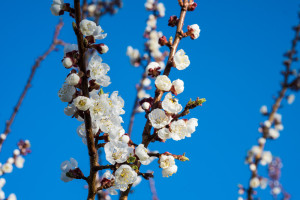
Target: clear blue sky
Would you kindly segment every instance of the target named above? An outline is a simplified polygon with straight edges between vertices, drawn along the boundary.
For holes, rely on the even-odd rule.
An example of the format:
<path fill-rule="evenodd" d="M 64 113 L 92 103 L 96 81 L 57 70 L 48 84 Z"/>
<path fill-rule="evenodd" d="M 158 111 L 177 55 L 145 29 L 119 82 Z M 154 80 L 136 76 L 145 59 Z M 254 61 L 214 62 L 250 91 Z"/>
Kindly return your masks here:
<path fill-rule="evenodd" d="M 151 150 L 168 151 L 177 154 L 186 152 L 191 162 L 178 163 L 178 173 L 169 178 L 162 178 L 161 171 L 155 162 L 142 170 L 154 169 L 159 199 L 237 199 L 237 183 L 248 184 L 249 174 L 248 168 L 244 163 L 246 152 L 256 141 L 259 136 L 257 130 L 259 123 L 264 120 L 259 113 L 260 106 L 264 104 L 270 106 L 273 102 L 272 97 L 278 90 L 282 78 L 279 73 L 282 68 L 283 54 L 289 47 L 294 33 L 290 28 L 297 23 L 298 0 L 281 1 L 277 0 L 232 0 L 228 1 L 218 0 L 202 0 L 194 13 L 188 13 L 185 25 L 197 23 L 202 28 L 200 38 L 194 41 L 186 39 L 179 44 L 190 57 L 191 65 L 186 71 L 171 71 L 171 79 L 179 78 L 185 81 L 185 92 L 179 96 L 182 105 L 191 98 L 204 97 L 208 100 L 202 107 L 192 111 L 191 117 L 199 118 L 199 126 L 192 138 L 177 142 L 171 141 L 150 146 Z M 63 110 L 66 104 L 59 101 L 57 93 L 68 71 L 61 66 L 62 49 L 50 55 L 37 71 L 37 75 L 12 128 L 12 133 L 5 144 L 1 159 L 2 163 L 12 151 L 18 139 L 22 138 L 31 140 L 33 153 L 26 158 L 25 167 L 21 170 L 15 169 L 13 174 L 6 175 L 8 180 L 4 190 L 7 194 L 14 192 L 21 200 L 85 199 L 87 192 L 83 186 L 85 182 L 76 180 L 66 184 L 60 181 L 60 163 L 72 157 L 78 160 L 80 167 L 86 175 L 88 171 L 88 159 L 86 147 L 76 133 L 78 122 L 65 116 Z M 18 1 L 1 1 L 2 12 L 0 12 L 1 26 L 0 36 L 2 77 L 0 81 L 2 95 L 0 109 L 0 129 L 4 129 L 4 123 L 11 113 L 27 78 L 35 58 L 48 48 L 56 24 L 60 18 L 52 16 L 50 10 L 51 1 Z M 144 9 L 144 1 L 133 1 L 125 0 L 123 7 L 116 16 L 105 16 L 101 21 L 101 26 L 109 35 L 104 41 L 111 50 L 102 57 L 111 67 L 110 75 L 113 83 L 106 89 L 110 91 L 118 90 L 125 101 L 125 127 L 127 127 L 135 93 L 135 85 L 142 73 L 141 69 L 132 68 L 125 54 L 128 44 L 143 51 L 143 33 L 148 12 Z M 292 199 L 300 199 L 299 189 L 300 169 L 299 155 L 300 151 L 300 131 L 299 124 L 300 96 L 296 94 L 296 102 L 290 106 L 285 104 L 281 111 L 285 128 L 278 140 L 267 144 L 266 149 L 272 150 L 273 154 L 282 158 L 284 165 L 282 176 L 282 182 L 287 191 L 292 194 Z M 151 199 L 148 182 L 143 180 L 130 199 Z M 70 43 L 75 41 L 70 18 L 65 16 L 65 24 L 60 38 Z M 139 143 L 145 121 L 142 113 L 135 122 L 133 140 Z M 180 14 L 176 1 L 165 0 L 166 16 Z M 166 26 L 168 17 L 159 20 L 158 29 L 163 31 L 167 37 L 174 34 L 174 29 Z M 272 199 L 268 191 L 260 192 L 262 199 Z M 267 171 L 261 167 L 261 172 Z"/>

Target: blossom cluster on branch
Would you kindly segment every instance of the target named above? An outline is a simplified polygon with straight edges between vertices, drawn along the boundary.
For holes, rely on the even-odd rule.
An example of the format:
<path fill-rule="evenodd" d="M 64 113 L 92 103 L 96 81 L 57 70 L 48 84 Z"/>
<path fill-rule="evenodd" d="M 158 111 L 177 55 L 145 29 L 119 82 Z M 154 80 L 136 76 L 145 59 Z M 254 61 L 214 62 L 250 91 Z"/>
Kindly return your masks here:
<path fill-rule="evenodd" d="M 282 191 L 285 200 L 288 200 L 290 197 L 286 192 L 281 190 L 282 186 L 278 183 L 278 178 L 275 181 L 272 170 L 278 171 L 278 169 L 282 167 L 278 164 L 278 160 L 273 158 L 271 151 L 265 150 L 266 141 L 279 139 L 280 131 L 283 131 L 284 127 L 282 123 L 282 115 L 278 111 L 282 106 L 282 101 L 286 100 L 288 104 L 292 104 L 295 99 L 295 95 L 291 92 L 300 90 L 300 75 L 296 69 L 292 69 L 292 64 L 298 60 L 296 47 L 300 39 L 300 23 L 292 29 L 295 31 L 295 36 L 292 41 L 292 45 L 290 50 L 285 53 L 284 56 L 286 59 L 283 63 L 286 69 L 280 73 L 283 75 L 283 81 L 281 84 L 281 88 L 276 98 L 274 103 L 269 111 L 268 107 L 264 104 L 260 109 L 260 113 L 268 119 L 261 123 L 258 130 L 261 134 L 261 136 L 258 140 L 258 144 L 253 146 L 248 152 L 246 158 L 246 164 L 248 164 L 251 172 L 251 176 L 249 182 L 249 187 L 247 188 L 242 185 L 239 185 L 239 193 L 241 196 L 237 199 L 242 200 L 244 199 L 243 195 L 246 195 L 246 200 L 253 200 L 257 193 L 255 190 L 258 188 L 264 189 L 268 186 L 268 182 L 271 187 L 272 191 L 271 193 L 275 196 L 278 196 Z M 267 178 L 262 176 L 258 173 L 258 169 L 259 165 L 265 166 L 269 164 L 269 175 L 271 175 L 270 180 Z"/>
<path fill-rule="evenodd" d="M 195 132 L 198 125 L 198 120 L 194 118 L 188 119 L 178 119 L 187 115 L 191 109 L 201 105 L 206 100 L 198 98 L 194 101 L 190 100 L 183 109 L 178 100 L 173 96 L 182 93 L 184 89 L 182 80 L 178 79 L 172 82 L 168 76 L 172 67 L 182 71 L 190 65 L 190 61 L 183 49 L 176 51 L 181 38 L 189 37 L 196 40 L 199 36 L 200 30 L 198 25 L 187 26 L 187 32 L 183 32 L 183 23 L 187 11 L 193 11 L 197 5 L 193 0 L 178 1 L 182 11 L 179 18 L 171 17 L 169 23 L 171 27 L 177 27 L 175 38 L 171 38 L 166 42 L 162 42 L 166 36 L 154 34 L 152 30 L 155 26 L 156 16 L 164 16 L 163 4 L 153 1 L 146 1 L 146 8 L 158 13 L 149 18 L 148 22 L 149 44 L 149 54 L 156 59 L 162 56 L 159 50 L 159 46 L 168 46 L 170 51 L 165 69 L 162 75 L 160 63 L 154 62 L 149 62 L 146 68 L 146 75 L 150 76 L 155 79 L 156 92 L 154 98 L 148 97 L 141 99 L 139 103 L 146 113 L 147 122 L 144 129 L 142 142 L 138 144 L 134 143 L 122 127 L 123 120 L 121 115 L 125 114 L 124 107 L 124 101 L 116 90 L 109 95 L 104 88 L 108 86 L 111 81 L 108 75 L 110 68 L 98 54 L 108 53 L 108 48 L 104 43 L 100 44 L 96 41 L 104 39 L 108 35 L 103 33 L 102 28 L 94 22 L 83 18 L 80 0 L 74 0 L 74 8 L 62 1 L 54 0 L 51 10 L 59 8 L 55 14 L 61 15 L 68 11 L 71 17 L 74 17 L 73 28 L 77 38 L 77 44 L 67 45 L 64 50 L 64 56 L 61 64 L 66 68 L 71 70 L 67 76 L 63 85 L 57 94 L 63 103 L 67 101 L 68 105 L 65 109 L 65 114 L 85 123 L 78 127 L 77 134 L 87 146 L 90 159 L 90 174 L 86 177 L 78 166 L 77 161 L 73 158 L 62 163 L 61 168 L 62 172 L 61 179 L 66 182 L 75 179 L 84 179 L 88 184 L 88 199 L 94 199 L 97 192 L 105 190 L 112 194 L 117 194 L 116 189 L 121 191 L 120 199 L 127 199 L 131 187 L 139 181 L 139 176 L 148 179 L 153 177 L 153 173 L 140 173 L 140 165 L 147 165 L 156 158 L 159 158 L 159 166 L 162 170 L 162 176 L 167 177 L 177 172 L 177 166 L 174 160 L 185 161 L 190 160 L 184 155 L 175 155 L 169 152 L 161 153 L 152 152 L 148 150 L 148 143 L 158 141 L 162 142 L 170 138 L 177 140 L 181 140 Z M 108 165 L 98 165 L 98 150 L 103 147 Z M 100 179 L 101 184 L 97 187 L 97 174 L 99 170 L 107 170 Z M 95 50 L 94 54 L 87 60 L 86 51 Z M 133 64 L 139 59 L 134 60 L 130 57 Z M 153 126 L 153 134 L 149 134 Z M 161 100 L 165 93 L 164 100 Z M 151 38 L 150 34 L 155 35 Z"/>

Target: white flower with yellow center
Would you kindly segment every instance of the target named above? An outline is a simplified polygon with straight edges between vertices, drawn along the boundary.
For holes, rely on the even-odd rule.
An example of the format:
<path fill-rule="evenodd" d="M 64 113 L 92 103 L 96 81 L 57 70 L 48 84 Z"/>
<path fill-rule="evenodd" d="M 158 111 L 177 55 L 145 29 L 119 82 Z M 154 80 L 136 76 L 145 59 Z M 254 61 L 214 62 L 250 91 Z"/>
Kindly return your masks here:
<path fill-rule="evenodd" d="M 129 165 L 123 164 L 116 170 L 115 175 L 115 187 L 121 190 L 122 191 L 126 191 L 128 187 L 128 185 L 132 184 L 136 181 L 137 177 L 137 174 Z"/>
<path fill-rule="evenodd" d="M 75 87 L 71 85 L 65 83 L 59 91 L 58 94 L 59 97 L 62 102 L 71 102 L 76 91 Z"/>
<path fill-rule="evenodd" d="M 74 99 L 74 104 L 79 110 L 84 111 L 88 110 L 92 105 L 92 104 L 91 100 L 87 97 L 83 96 L 79 96 Z"/>
<path fill-rule="evenodd" d="M 170 91 L 170 90 L 172 86 L 172 84 L 169 78 L 165 75 L 161 75 L 157 76 L 157 77 L 155 81 L 155 84 L 158 89 L 164 91 Z"/>
<path fill-rule="evenodd" d="M 116 163 L 122 163 L 126 161 L 130 155 L 131 154 L 133 154 L 133 148 L 129 147 L 127 143 L 124 143 L 120 141 L 112 141 L 105 144 L 104 149 L 107 161 L 114 165 Z"/>
<path fill-rule="evenodd" d="M 163 177 L 167 177 L 171 176 L 175 173 L 176 173 L 178 168 L 177 165 L 174 165 L 170 167 L 162 170 L 162 173 Z"/>
<path fill-rule="evenodd" d="M 178 99 L 175 98 L 171 95 L 173 94 L 169 92 L 165 97 L 163 101 L 162 102 L 162 108 L 169 113 L 175 114 L 179 113 L 182 109 L 182 108 L 181 104 L 178 103 Z"/>
<path fill-rule="evenodd" d="M 169 155 L 161 155 L 159 160 L 160 166 L 160 168 L 165 169 L 173 166 L 174 164 L 175 166 L 175 160 L 173 156 Z"/>
<path fill-rule="evenodd" d="M 185 53 L 183 49 L 178 50 L 174 56 L 175 67 L 179 70 L 183 70 L 189 66 L 190 65 L 190 61 L 188 56 Z"/>
<path fill-rule="evenodd" d="M 85 19 L 80 22 L 80 31 L 81 31 L 83 35 L 88 36 L 94 36 L 95 39 L 103 39 L 108 35 L 106 34 L 102 34 L 103 30 L 102 30 L 101 26 L 97 26 L 95 22 Z"/>
<path fill-rule="evenodd" d="M 106 75 L 110 68 L 106 63 L 102 63 L 102 59 L 99 55 L 95 54 L 94 54 L 91 59 L 88 65 L 87 70 L 91 71 L 90 72 L 90 75 L 92 79 L 97 80 L 95 81 L 101 85 L 101 86 L 106 87 L 110 84 L 110 77 Z"/>
<path fill-rule="evenodd" d="M 152 110 L 150 114 L 149 115 L 149 119 L 151 123 L 154 128 L 159 129 L 164 127 L 170 123 L 171 119 L 171 117 L 167 116 L 163 110 L 157 108 L 157 109 Z"/>
<path fill-rule="evenodd" d="M 13 167 L 12 164 L 8 162 L 8 163 L 3 164 L 2 168 L 1 169 L 3 173 L 11 173 L 13 171 Z"/>
<path fill-rule="evenodd" d="M 170 127 L 171 131 L 171 135 L 172 139 L 177 141 L 180 140 L 184 139 L 187 136 L 188 132 L 187 125 L 185 121 L 181 119 L 176 121 L 175 121 L 171 123 Z"/>

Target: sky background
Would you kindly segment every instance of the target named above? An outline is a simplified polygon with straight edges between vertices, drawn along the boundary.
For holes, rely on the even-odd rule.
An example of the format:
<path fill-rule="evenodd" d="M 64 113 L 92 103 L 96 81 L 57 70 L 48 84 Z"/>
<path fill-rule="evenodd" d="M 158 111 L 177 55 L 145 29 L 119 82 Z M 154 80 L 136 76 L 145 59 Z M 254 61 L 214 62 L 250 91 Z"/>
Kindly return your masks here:
<path fill-rule="evenodd" d="M 185 50 L 191 61 L 190 67 L 183 71 L 171 70 L 171 80 L 179 78 L 185 81 L 185 92 L 177 96 L 183 106 L 191 98 L 206 98 L 207 102 L 201 107 L 193 110 L 189 117 L 199 118 L 199 126 L 191 138 L 176 142 L 169 139 L 166 143 L 156 143 L 149 146 L 150 150 L 168 151 L 178 155 L 186 152 L 191 161 L 185 163 L 177 162 L 178 172 L 169 178 L 163 178 L 155 161 L 141 170 L 154 169 L 158 195 L 160 199 L 237 199 L 237 183 L 248 185 L 250 173 L 248 167 L 244 162 L 247 150 L 255 144 L 260 135 L 257 130 L 260 122 L 266 120 L 259 114 L 259 108 L 264 104 L 271 106 L 273 102 L 272 96 L 278 92 L 282 78 L 279 72 L 283 69 L 283 53 L 291 47 L 290 42 L 294 35 L 291 27 L 298 23 L 297 15 L 299 0 L 282 1 L 278 0 L 228 0 L 202 0 L 197 2 L 198 6 L 195 12 L 188 12 L 185 25 L 200 24 L 201 34 L 197 40 L 183 39 L 178 48 Z M 69 70 L 64 69 L 60 61 L 63 57 L 62 48 L 57 52 L 53 52 L 38 69 L 31 88 L 12 127 L 12 131 L 4 145 L 4 149 L 0 156 L 0 162 L 4 162 L 14 149 L 19 139 L 30 139 L 33 153 L 26 157 L 25 167 L 21 170 L 15 168 L 13 174 L 5 175 L 7 183 L 3 189 L 7 194 L 14 192 L 21 200 L 85 199 L 87 194 L 83 181 L 77 180 L 67 183 L 60 181 L 60 164 L 71 157 L 75 158 L 84 173 L 88 174 L 88 155 L 86 147 L 76 133 L 79 122 L 64 115 L 63 110 L 66 105 L 59 100 L 57 94 Z M 1 78 L 0 130 L 4 128 L 4 122 L 8 119 L 23 88 L 35 59 L 47 49 L 52 39 L 54 28 L 60 18 L 51 15 L 50 9 L 51 1 L 22 1 L 18 0 L 13 3 L 9 1 L 1 2 L 0 20 L 1 24 L 0 38 Z M 143 51 L 145 21 L 150 13 L 144 10 L 144 1 L 134 1 L 124 0 L 124 5 L 117 15 L 103 17 L 100 24 L 109 37 L 102 41 L 110 47 L 109 52 L 102 56 L 105 63 L 109 64 L 111 68 L 109 75 L 113 83 L 104 91 L 111 92 L 117 90 L 125 101 L 124 127 L 127 131 L 129 118 L 135 95 L 135 86 L 142 73 L 142 69 L 131 67 L 125 54 L 128 44 Z M 296 95 L 296 102 L 290 106 L 284 101 L 282 110 L 284 130 L 278 140 L 269 142 L 266 146 L 266 150 L 271 150 L 274 156 L 281 156 L 284 166 L 282 173 L 282 183 L 294 200 L 299 199 L 300 163 L 299 159 L 300 147 L 299 124 L 300 96 Z M 178 15 L 180 11 L 177 1 L 165 1 L 166 17 L 159 20 L 158 27 L 167 37 L 174 35 L 175 29 L 167 26 L 168 16 Z M 129 199 L 152 199 L 148 182 L 144 180 L 135 189 Z M 65 25 L 59 38 L 69 43 L 75 43 L 76 39 L 71 26 L 72 19 L 64 15 Z M 141 141 L 142 130 L 145 122 L 144 114 L 140 114 L 135 121 L 133 139 L 137 143 Z M 272 199 L 269 189 L 259 192 L 261 198 L 265 200 Z M 265 175 L 266 169 L 261 167 L 260 174 Z"/>

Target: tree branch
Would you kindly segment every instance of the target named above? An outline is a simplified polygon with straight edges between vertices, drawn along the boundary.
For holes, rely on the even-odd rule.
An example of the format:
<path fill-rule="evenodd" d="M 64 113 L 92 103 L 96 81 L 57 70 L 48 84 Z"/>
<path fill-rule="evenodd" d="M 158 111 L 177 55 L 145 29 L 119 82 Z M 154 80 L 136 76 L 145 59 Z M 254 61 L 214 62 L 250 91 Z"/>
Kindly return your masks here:
<path fill-rule="evenodd" d="M 84 119 L 86 131 L 87 146 L 88 148 L 90 164 L 90 174 L 87 181 L 88 183 L 88 195 L 87 200 L 94 200 L 97 191 L 96 184 L 96 179 L 97 171 L 93 170 L 95 168 L 94 167 L 98 166 L 98 155 L 97 150 L 95 146 L 94 137 L 92 130 L 92 123 L 90 114 L 87 110 L 84 113 Z M 74 0 L 75 12 L 76 27 L 77 31 L 75 31 L 77 38 L 79 53 L 79 59 L 78 64 L 81 72 L 83 72 L 81 87 L 82 92 L 83 96 L 88 97 L 89 99 L 88 80 L 88 79 L 86 71 L 86 63 L 85 50 L 82 33 L 79 30 L 79 25 L 81 21 L 81 11 L 80 0 Z"/>
<path fill-rule="evenodd" d="M 13 123 L 17 114 L 28 91 L 31 86 L 31 83 L 33 79 L 37 69 L 40 65 L 42 61 L 44 61 L 49 54 L 56 49 L 57 45 L 64 45 L 63 41 L 58 39 L 58 36 L 64 23 L 61 19 L 60 21 L 56 26 L 54 34 L 51 45 L 50 46 L 46 51 L 46 52 L 37 58 L 33 66 L 32 67 L 30 75 L 18 101 L 14 108 L 13 113 L 12 113 L 10 118 L 6 123 L 4 131 L 0 138 L 0 151 L 1 151 L 3 144 L 7 137 L 7 136 L 11 131 L 11 126 Z"/>

